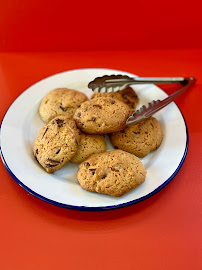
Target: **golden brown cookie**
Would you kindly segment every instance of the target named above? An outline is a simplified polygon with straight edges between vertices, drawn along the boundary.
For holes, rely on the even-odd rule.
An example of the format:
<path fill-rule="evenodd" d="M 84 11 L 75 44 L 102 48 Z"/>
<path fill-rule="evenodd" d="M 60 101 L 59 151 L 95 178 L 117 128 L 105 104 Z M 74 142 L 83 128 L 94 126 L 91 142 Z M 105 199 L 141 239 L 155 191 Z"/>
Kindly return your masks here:
<path fill-rule="evenodd" d="M 120 97 L 121 99 L 119 92 L 121 91 L 116 91 L 118 92 L 104 92 L 102 93 L 98 92 L 94 92 L 92 96 L 91 95 L 91 99 L 97 98 L 104 97 L 114 98 L 120 100 Z"/>
<path fill-rule="evenodd" d="M 102 134 L 114 132 L 124 129 L 126 126 L 126 121 L 130 115 L 131 111 L 129 107 L 121 101 L 110 98 L 104 97 L 102 98 L 98 98 L 92 99 L 81 104 L 81 105 L 76 111 L 74 115 L 74 119 L 79 129 L 85 133 L 90 134 Z"/>
<path fill-rule="evenodd" d="M 82 188 L 88 191 L 91 191 L 106 194 L 117 197 L 121 196 L 132 189 L 136 188 L 144 182 L 146 177 L 146 172 L 140 160 L 135 156 L 129 153 L 125 152 L 121 150 L 113 150 L 103 153 L 99 154 L 95 154 L 91 156 L 80 164 L 77 176 L 79 182 Z"/>
<path fill-rule="evenodd" d="M 87 97 L 84 93 L 75 90 L 64 88 L 58 88 L 49 92 L 43 99 L 40 105 L 39 109 L 39 113 L 42 119 L 45 123 L 49 122 L 50 120 L 59 115 L 63 115 L 73 117 L 75 110 L 79 107 L 81 103 L 89 99 Z"/>
<path fill-rule="evenodd" d="M 139 102 L 139 99 L 137 95 L 134 90 L 130 87 L 129 87 L 125 89 L 120 91 L 120 94 L 123 100 L 122 101 L 128 105 L 131 109 L 135 109 L 137 106 Z"/>
<path fill-rule="evenodd" d="M 103 135 L 93 135 L 85 134 L 81 133 L 81 138 L 80 142 L 78 146 L 78 149 L 76 153 L 71 160 L 74 163 L 79 163 L 83 161 L 93 154 L 101 153 L 106 151 L 106 147 L 105 136 Z"/>
<path fill-rule="evenodd" d="M 116 133 L 110 134 L 110 138 L 112 143 L 115 148 L 118 148 L 133 154 L 139 157 L 144 157 L 152 151 L 159 147 L 162 141 L 163 137 L 163 132 L 160 123 L 153 117 L 151 117 L 143 121 L 136 125 L 127 128 L 121 131 Z"/>
<path fill-rule="evenodd" d="M 37 160 L 44 168 L 49 174 L 59 169 L 74 156 L 77 151 L 80 138 L 80 132 L 77 128 L 75 123 L 73 119 L 66 116 L 59 116 L 53 119 L 40 130 L 35 141 L 35 143 L 33 151 L 34 155 Z"/>
<path fill-rule="evenodd" d="M 130 87 L 127 87 L 126 89 L 119 91 L 115 92 L 111 92 L 107 93 L 108 92 L 103 93 L 95 92 L 92 96 L 91 98 L 108 97 L 117 99 L 123 102 L 129 106 L 130 108 L 135 110 L 139 102 L 139 99 L 137 95 L 134 90 Z"/>

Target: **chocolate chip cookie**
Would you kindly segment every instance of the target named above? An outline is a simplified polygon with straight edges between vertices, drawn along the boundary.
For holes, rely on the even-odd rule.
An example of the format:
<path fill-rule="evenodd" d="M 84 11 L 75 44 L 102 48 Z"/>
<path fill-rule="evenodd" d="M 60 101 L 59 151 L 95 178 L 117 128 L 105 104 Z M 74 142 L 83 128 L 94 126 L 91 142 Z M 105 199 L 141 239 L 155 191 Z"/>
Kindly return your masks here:
<path fill-rule="evenodd" d="M 158 148 L 162 141 L 163 137 L 163 131 L 161 126 L 157 119 L 153 118 L 155 117 L 151 117 L 143 121 L 136 125 L 127 128 L 121 131 L 116 133 L 110 134 L 110 138 L 112 143 L 115 148 L 118 148 L 133 154 L 139 157 L 144 157 L 157 148 Z"/>
<path fill-rule="evenodd" d="M 119 131 L 126 127 L 126 121 L 131 113 L 131 109 L 127 105 L 120 101 L 112 98 L 106 97 L 100 98 L 95 98 L 85 102 L 81 104 L 81 106 L 75 111 L 74 118 L 79 129 L 85 133 L 90 134 L 104 134 Z"/>
<path fill-rule="evenodd" d="M 105 93 L 107 92 L 103 93 L 95 92 L 92 96 L 91 98 L 94 99 L 92 98 L 104 97 L 108 97 L 116 99 L 121 101 L 128 105 L 134 111 L 137 106 L 139 102 L 139 99 L 137 95 L 134 90 L 130 87 L 128 87 L 125 89 L 120 91 Z"/>
<path fill-rule="evenodd" d="M 76 153 L 71 160 L 74 163 L 80 163 L 86 159 L 93 154 L 105 152 L 106 151 L 106 147 L 105 136 L 103 135 L 95 135 L 85 134 L 81 133 L 81 139 L 79 145 L 78 144 L 78 149 Z"/>
<path fill-rule="evenodd" d="M 82 102 L 88 100 L 87 96 L 83 93 L 75 90 L 64 88 L 58 88 L 49 92 L 43 99 L 40 105 L 39 109 L 39 113 L 42 119 L 45 123 L 49 122 L 50 120 L 59 115 L 62 115 L 69 116 L 73 117 L 75 110 L 80 106 Z"/>
<path fill-rule="evenodd" d="M 75 123 L 73 119 L 66 116 L 59 116 L 53 119 L 40 130 L 37 136 L 34 147 L 33 152 L 35 157 L 39 163 L 49 174 L 59 169 L 74 156 L 77 151 L 80 138 L 80 132 L 77 128 Z"/>
<path fill-rule="evenodd" d="M 129 153 L 125 152 L 121 150 L 114 150 L 99 154 L 95 154 L 91 156 L 80 164 L 77 176 L 79 182 L 82 188 L 88 191 L 96 192 L 106 194 L 117 197 L 119 197 L 142 184 L 145 180 L 146 176 L 146 172 L 140 160 L 135 156 Z"/>

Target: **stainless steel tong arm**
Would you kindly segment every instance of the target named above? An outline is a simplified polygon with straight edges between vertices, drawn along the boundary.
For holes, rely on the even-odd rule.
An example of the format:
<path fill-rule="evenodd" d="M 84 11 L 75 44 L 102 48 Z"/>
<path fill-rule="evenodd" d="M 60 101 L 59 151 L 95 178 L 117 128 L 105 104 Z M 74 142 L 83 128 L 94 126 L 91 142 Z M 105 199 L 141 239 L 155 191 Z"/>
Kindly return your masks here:
<path fill-rule="evenodd" d="M 133 77 L 135 78 L 121 79 L 109 79 L 105 80 L 106 83 L 113 84 L 117 84 L 117 82 L 121 82 L 132 85 L 133 84 L 137 84 L 150 83 L 159 84 L 176 83 L 180 83 L 184 82 L 185 78 L 183 77 Z"/>
<path fill-rule="evenodd" d="M 157 112 L 162 109 L 166 106 L 184 93 L 193 86 L 196 80 L 195 78 L 191 77 L 187 78 L 182 78 L 184 79 L 183 82 L 184 86 L 180 89 L 175 92 L 163 100 L 162 101 L 158 100 L 154 100 L 148 104 L 148 108 L 144 105 L 138 110 L 134 112 L 132 116 L 131 116 L 127 119 L 126 124 L 127 126 L 131 126 L 136 124 L 142 121 L 151 116 Z"/>

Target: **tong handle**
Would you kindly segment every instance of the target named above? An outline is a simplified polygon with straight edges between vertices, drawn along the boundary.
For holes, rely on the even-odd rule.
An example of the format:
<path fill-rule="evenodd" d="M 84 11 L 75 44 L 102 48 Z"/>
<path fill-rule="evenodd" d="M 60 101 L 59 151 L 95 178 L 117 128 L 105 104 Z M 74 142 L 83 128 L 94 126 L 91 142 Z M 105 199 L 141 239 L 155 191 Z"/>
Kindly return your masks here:
<path fill-rule="evenodd" d="M 150 83 L 159 84 L 176 83 L 183 83 L 185 82 L 185 78 L 183 77 L 136 77 L 132 78 L 128 77 L 129 78 L 125 78 L 121 79 L 122 78 L 114 79 L 108 79 L 104 82 L 112 84 L 114 83 L 115 85 L 117 82 L 121 82 L 121 81 L 126 84 L 137 84 Z"/>
<path fill-rule="evenodd" d="M 191 77 L 187 78 L 183 78 L 185 83 L 185 86 L 175 92 L 165 99 L 161 101 L 159 100 L 150 102 L 148 108 L 145 105 L 143 106 L 138 110 L 130 117 L 128 119 L 126 122 L 127 127 L 128 126 L 131 126 L 136 124 L 151 116 L 166 106 L 184 93 L 190 88 L 193 86 L 196 80 L 195 78 Z"/>

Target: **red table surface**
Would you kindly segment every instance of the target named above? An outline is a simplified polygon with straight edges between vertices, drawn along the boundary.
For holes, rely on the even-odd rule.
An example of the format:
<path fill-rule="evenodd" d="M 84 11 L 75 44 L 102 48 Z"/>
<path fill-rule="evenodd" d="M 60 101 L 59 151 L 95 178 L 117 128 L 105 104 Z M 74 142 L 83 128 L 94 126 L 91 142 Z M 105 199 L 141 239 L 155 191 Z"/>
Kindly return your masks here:
<path fill-rule="evenodd" d="M 51 53 L 0 53 L 0 118 L 2 119 L 9 106 L 25 89 L 39 80 L 56 73 L 77 68 L 100 67 L 124 70 L 142 76 L 194 76 L 197 80 L 196 86 L 176 101 L 185 118 L 189 132 L 189 147 L 187 156 L 181 169 L 174 179 L 162 190 L 150 198 L 135 205 L 120 209 L 100 212 L 83 212 L 56 207 L 40 200 L 29 194 L 14 181 L 7 171 L 2 162 L 0 162 L 0 211 L 1 215 L 0 228 L 0 269 L 4 270 L 17 269 L 38 269 L 160 269 L 176 269 L 191 270 L 202 269 L 201 254 L 202 249 L 201 240 L 201 228 L 202 224 L 201 207 L 201 192 L 202 168 L 201 164 L 202 144 L 202 123 L 201 119 L 202 89 L 202 49 L 193 50 L 178 50 L 110 51 Z M 166 91 L 170 94 L 170 88 L 166 87 Z"/>

